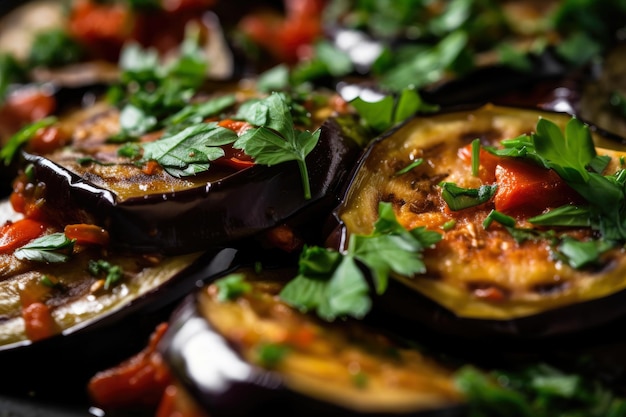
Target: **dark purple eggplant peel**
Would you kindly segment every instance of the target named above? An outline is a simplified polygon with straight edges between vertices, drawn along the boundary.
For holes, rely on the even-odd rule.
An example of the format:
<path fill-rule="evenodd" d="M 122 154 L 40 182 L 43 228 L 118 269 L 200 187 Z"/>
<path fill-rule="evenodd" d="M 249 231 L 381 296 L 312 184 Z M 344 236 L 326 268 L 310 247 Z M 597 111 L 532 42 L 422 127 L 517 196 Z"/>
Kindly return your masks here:
<path fill-rule="evenodd" d="M 625 314 L 624 303 L 626 259 L 619 246 L 605 253 L 597 263 L 576 270 L 561 258 L 555 259 L 556 246 L 551 247 L 550 235 L 515 242 L 513 234 L 502 225 L 484 227 L 482 211 L 463 217 L 463 211 L 445 210 L 440 188 L 442 182 L 449 181 L 465 188 L 477 188 L 481 183 L 477 175 L 472 176 L 469 160 L 463 169 L 457 152 L 478 138 L 483 146 L 495 144 L 502 140 L 533 132 L 539 118 L 545 118 L 563 127 L 572 117 L 566 114 L 510 107 L 486 105 L 478 108 L 444 112 L 436 115 L 415 117 L 373 143 L 361 159 L 342 203 L 336 213 L 340 225 L 338 241 L 347 242 L 351 234 L 369 234 L 376 219 L 378 205 L 382 201 L 391 203 L 400 222 L 408 229 L 425 225 L 444 234 L 442 242 L 424 252 L 425 273 L 409 277 L 393 273 L 389 288 L 374 300 L 374 312 L 419 323 L 443 334 L 480 339 L 487 337 L 531 339 L 577 332 L 611 321 Z M 618 169 L 624 147 L 620 140 L 590 127 L 599 155 L 610 155 L 613 162 L 606 170 Z M 413 160 L 422 158 L 423 162 L 408 173 L 396 174 Z M 524 221 L 526 217 L 516 217 L 518 228 L 529 227 Z"/>
<path fill-rule="evenodd" d="M 206 287 L 186 298 L 173 315 L 167 332 L 158 346 L 175 377 L 208 415 L 225 416 L 245 416 L 253 414 L 278 413 L 282 415 L 400 416 L 461 415 L 463 400 L 454 384 L 451 370 L 413 349 L 407 348 L 380 333 L 354 322 L 333 323 L 321 322 L 285 305 L 278 298 L 278 291 L 293 271 L 284 270 L 265 271 L 258 275 L 251 270 L 239 269 L 234 274 L 244 274 L 250 289 L 236 298 L 222 300 L 215 284 Z M 259 352 L 272 348 L 283 351 L 285 355 L 272 364 L 260 358 Z M 298 343 L 297 336 L 302 337 L 311 331 L 310 338 Z"/>

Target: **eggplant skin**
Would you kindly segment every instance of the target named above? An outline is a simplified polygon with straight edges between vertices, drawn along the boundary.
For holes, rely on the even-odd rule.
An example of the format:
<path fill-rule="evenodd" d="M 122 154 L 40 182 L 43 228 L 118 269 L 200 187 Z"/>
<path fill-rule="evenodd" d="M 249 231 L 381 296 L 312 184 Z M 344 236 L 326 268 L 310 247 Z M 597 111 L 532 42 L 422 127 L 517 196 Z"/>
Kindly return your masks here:
<path fill-rule="evenodd" d="M 322 125 L 319 142 L 306 159 L 311 185 L 311 199 L 305 199 L 296 162 L 288 162 L 271 166 L 254 166 L 212 182 L 207 182 L 189 189 L 128 198 L 121 201 L 109 190 L 96 186 L 42 156 L 23 153 L 24 161 L 35 166 L 36 180 L 46 184 L 45 207 L 49 217 L 63 224 L 80 222 L 97 224 L 107 229 L 111 237 L 111 247 L 136 252 L 158 252 L 166 254 L 179 254 L 202 250 L 242 239 L 293 219 L 305 219 L 321 212 L 329 212 L 338 202 L 340 189 L 362 150 L 357 141 L 345 136 L 346 129 L 337 120 L 329 119 Z"/>
<path fill-rule="evenodd" d="M 568 114 L 507 106 L 485 105 L 477 107 L 454 109 L 432 115 L 415 117 L 372 143 L 358 163 L 343 200 L 335 212 L 338 226 L 331 239 L 338 244 L 348 242 L 350 234 L 369 234 L 377 217 L 377 207 L 382 200 L 391 203 L 398 219 L 407 229 L 424 226 L 444 234 L 441 242 L 423 252 L 426 273 L 412 277 L 393 275 L 393 286 L 377 299 L 378 310 L 388 312 L 390 317 L 401 317 L 447 334 L 475 338 L 493 337 L 529 339 L 574 333 L 618 318 L 626 312 L 623 301 L 626 291 L 623 276 L 626 266 L 626 258 L 620 248 L 605 254 L 605 264 L 596 268 L 574 269 L 552 257 L 549 243 L 544 240 L 528 240 L 520 244 L 502 227 L 485 229 L 481 224 L 494 205 L 493 200 L 472 209 L 453 212 L 447 209 L 437 185 L 443 181 L 450 181 L 466 188 L 478 188 L 485 180 L 471 174 L 471 165 L 460 163 L 460 156 L 475 138 L 479 138 L 483 146 L 496 145 L 502 140 L 533 132 L 540 116 L 563 128 L 572 117 Z M 599 154 L 612 156 L 607 172 L 617 169 L 625 148 L 620 140 L 591 125 L 590 130 Z M 407 165 L 414 158 L 423 158 L 424 162 L 408 174 L 397 176 L 396 172 Z M 517 227 L 531 227 L 524 221 L 531 215 L 512 213 L 517 219 Z M 562 233 L 578 233 L 579 238 L 590 235 L 591 229 L 568 230 Z M 501 297 L 487 297 L 484 288 L 497 290 Z M 448 222 L 455 224 L 449 230 L 441 227 Z"/>
<path fill-rule="evenodd" d="M 283 415 L 316 416 L 323 415 L 354 416 L 460 416 L 466 411 L 461 395 L 454 386 L 451 370 L 420 354 L 408 354 L 397 345 L 389 345 L 380 341 L 384 334 L 355 322 L 343 323 L 322 323 L 277 301 L 268 303 L 263 301 L 270 294 L 276 300 L 275 288 L 280 288 L 280 279 L 247 280 L 253 288 L 248 294 L 233 301 L 218 301 L 216 287 L 209 285 L 186 297 L 171 316 L 168 329 L 158 347 L 175 379 L 208 415 L 223 416 L 245 416 L 277 412 Z M 312 327 L 317 341 L 311 342 L 325 353 L 323 358 L 317 353 L 304 353 L 292 345 L 294 354 L 277 367 L 268 368 L 258 365 L 253 358 L 256 347 L 245 347 L 249 336 L 260 333 L 252 345 L 271 339 L 273 328 L 285 329 L 284 324 L 290 329 Z M 362 364 L 381 361 L 380 369 L 394 368 L 411 380 L 415 379 L 421 383 L 384 386 L 387 382 L 371 382 L 371 388 L 355 389 L 354 375 L 349 376 L 347 366 L 334 357 L 349 355 L 342 352 L 350 352 L 350 358 Z M 375 379 L 374 373 L 379 369 L 376 363 L 363 370 L 367 383 Z M 318 371 L 320 366 L 325 370 L 320 378 Z M 382 394 L 378 395 L 373 390 L 382 390 Z M 247 270 L 248 277 L 255 273 Z"/>

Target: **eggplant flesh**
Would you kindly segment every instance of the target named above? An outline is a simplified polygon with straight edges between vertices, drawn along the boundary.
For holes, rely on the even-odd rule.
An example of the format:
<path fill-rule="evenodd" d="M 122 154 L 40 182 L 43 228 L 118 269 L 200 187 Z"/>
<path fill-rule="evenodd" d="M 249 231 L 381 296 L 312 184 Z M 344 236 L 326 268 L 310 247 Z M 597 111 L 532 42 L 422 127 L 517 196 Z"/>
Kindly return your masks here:
<path fill-rule="evenodd" d="M 381 331 L 376 331 L 362 323 L 348 321 L 339 323 L 321 322 L 284 304 L 278 297 L 279 290 L 293 273 L 292 269 L 266 270 L 260 274 L 248 269 L 240 269 L 251 289 L 236 299 L 223 301 L 215 284 L 208 285 L 186 298 L 171 317 L 169 328 L 158 347 L 176 379 L 208 414 L 230 416 L 279 411 L 303 415 L 406 415 L 460 415 L 464 398 L 454 385 L 451 369 L 418 351 L 396 342 Z M 286 353 L 277 363 L 270 365 L 259 358 L 259 351 L 268 346 L 284 348 Z"/>
<path fill-rule="evenodd" d="M 460 162 L 458 152 L 478 137 L 483 146 L 496 145 L 502 140 L 533 132 L 540 116 L 552 121 L 562 128 L 572 118 L 569 114 L 491 105 L 476 108 L 444 112 L 436 115 L 415 117 L 373 143 L 360 161 L 342 202 L 336 213 L 343 242 L 347 242 L 349 234 L 369 234 L 377 217 L 379 202 L 391 202 L 400 223 L 407 228 L 425 226 L 443 233 L 443 241 L 424 252 L 425 274 L 412 277 L 392 276 L 400 289 L 389 293 L 402 293 L 403 303 L 386 294 L 377 299 L 381 306 L 407 318 L 416 319 L 444 332 L 481 335 L 494 334 L 534 337 L 576 331 L 614 319 L 626 312 L 621 303 L 626 285 L 623 276 L 626 269 L 626 259 L 619 249 L 612 251 L 601 268 L 576 270 L 552 258 L 547 241 L 517 243 L 503 227 L 486 229 L 481 224 L 492 207 L 488 203 L 473 211 L 470 218 L 446 210 L 438 185 L 441 181 L 450 181 L 466 188 L 476 188 L 482 184 L 480 178 L 471 174 L 471 164 Z M 592 134 L 599 154 L 611 155 L 612 162 L 605 172 L 618 169 L 617 164 L 624 151 L 624 146 L 598 129 L 591 128 Z M 480 289 L 491 287 L 502 290 L 503 298 L 494 299 L 484 296 Z M 402 176 L 395 173 L 421 157 L 425 162 Z M 617 308 L 594 308 L 604 301 Z M 442 225 L 455 220 L 455 226 L 445 231 Z"/>

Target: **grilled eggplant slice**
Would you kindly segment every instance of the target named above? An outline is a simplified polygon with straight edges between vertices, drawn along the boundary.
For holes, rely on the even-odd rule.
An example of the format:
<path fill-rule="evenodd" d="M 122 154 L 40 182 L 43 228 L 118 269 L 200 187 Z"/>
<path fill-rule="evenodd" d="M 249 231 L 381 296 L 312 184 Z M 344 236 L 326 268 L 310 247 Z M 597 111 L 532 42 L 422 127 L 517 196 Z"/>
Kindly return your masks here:
<path fill-rule="evenodd" d="M 451 210 L 442 196 L 443 182 L 474 190 L 495 184 L 504 191 L 509 190 L 504 182 L 513 178 L 510 170 L 502 170 L 500 180 L 483 176 L 484 172 L 493 172 L 485 158 L 472 158 L 472 143 L 477 138 L 481 145 L 499 147 L 503 139 L 511 139 L 534 132 L 540 117 L 549 120 L 562 128 L 572 119 L 570 115 L 525 109 L 488 105 L 475 109 L 454 111 L 426 117 L 413 118 L 389 134 L 373 143 L 359 164 L 344 200 L 337 212 L 343 234 L 369 234 L 372 230 L 380 201 L 391 203 L 399 222 L 409 229 L 421 226 L 441 232 L 443 239 L 424 253 L 425 274 L 410 277 L 395 276 L 389 290 L 377 300 L 383 310 L 388 310 L 399 316 L 423 322 L 441 332 L 476 337 L 495 335 L 531 338 L 580 330 L 611 320 L 624 314 L 623 296 L 625 287 L 626 257 L 619 246 L 607 251 L 591 266 L 576 268 L 561 258 L 555 259 L 557 252 L 548 235 L 541 235 L 538 231 L 541 227 L 530 225 L 528 218 L 563 204 L 581 205 L 580 196 L 567 187 L 551 189 L 548 170 L 537 166 L 539 183 L 545 182 L 540 191 L 517 208 L 495 203 L 497 195 L 467 209 Z M 592 131 L 597 153 L 612 158 L 604 172 L 619 172 L 624 147 L 597 129 Z M 549 233 L 564 233 L 588 241 L 599 233 L 583 226 L 559 228 Z M 510 229 L 497 222 L 487 227 L 484 222 L 494 207 L 506 213 L 516 225 Z M 528 228 L 538 233 L 531 238 L 520 239 L 511 231 L 515 227 L 522 232 Z M 422 163 L 407 172 L 402 169 L 421 159 Z M 472 163 L 474 159 L 481 162 L 475 169 Z"/>
<path fill-rule="evenodd" d="M 327 323 L 298 311 L 279 301 L 278 292 L 295 271 L 289 269 L 264 270 L 261 274 L 244 267 L 189 296 L 173 315 L 168 330 L 158 346 L 175 377 L 209 415 L 243 416 L 252 413 L 275 412 L 302 415 L 457 415 L 462 411 L 463 396 L 454 384 L 452 369 L 414 349 L 397 342 L 382 331 L 374 331 L 362 322 L 351 321 Z M 226 283 L 231 278 L 238 283 L 229 287 Z M 233 288 L 245 288 L 237 293 Z"/>
<path fill-rule="evenodd" d="M 60 391 L 55 389 L 56 379 L 60 373 L 74 376 L 67 384 L 79 384 L 72 388 L 83 390 L 89 376 L 106 364 L 113 363 L 130 354 L 154 328 L 157 323 L 167 319 L 173 307 L 203 280 L 226 272 L 238 262 L 240 251 L 229 248 L 217 248 L 208 252 L 197 252 L 176 256 L 119 253 L 102 247 L 76 244 L 65 262 L 46 262 L 29 258 L 19 259 L 14 251 L 6 249 L 7 237 L 3 235 L 3 246 L 0 256 L 0 357 L 11 380 L 1 383 L 4 391 L 19 390 L 23 393 L 32 392 L 38 396 Z M 106 261 L 110 266 L 121 268 L 119 279 L 107 289 L 105 274 L 95 274 L 91 266 L 93 262 Z M 11 210 L 9 203 L 5 200 L 0 206 L 2 224 L 16 224 L 23 218 Z M 24 364 L 38 371 L 38 378 L 23 370 Z M 48 236 L 55 232 L 55 228 L 49 227 L 43 233 Z"/>
<path fill-rule="evenodd" d="M 73 144 L 48 154 L 24 153 L 25 163 L 34 166 L 34 183 L 45 184 L 43 209 L 47 217 L 60 224 L 83 223 L 98 224 L 110 232 L 112 247 L 137 252 L 159 252 L 169 254 L 188 253 L 238 240 L 285 223 L 303 224 L 336 205 L 339 198 L 339 189 L 361 152 L 355 121 L 352 117 L 332 118 L 321 124 L 319 141 L 306 160 L 311 189 L 311 198 L 305 198 L 297 164 L 291 161 L 270 166 L 257 165 L 237 170 L 215 164 L 206 172 L 192 176 L 176 178 L 161 170 L 149 175 L 132 161 L 116 155 L 121 145 L 110 144 L 105 141 L 118 130 L 119 113 L 113 108 L 89 109 L 89 117 L 82 116 L 78 124 L 74 119 L 68 122 L 74 134 Z"/>

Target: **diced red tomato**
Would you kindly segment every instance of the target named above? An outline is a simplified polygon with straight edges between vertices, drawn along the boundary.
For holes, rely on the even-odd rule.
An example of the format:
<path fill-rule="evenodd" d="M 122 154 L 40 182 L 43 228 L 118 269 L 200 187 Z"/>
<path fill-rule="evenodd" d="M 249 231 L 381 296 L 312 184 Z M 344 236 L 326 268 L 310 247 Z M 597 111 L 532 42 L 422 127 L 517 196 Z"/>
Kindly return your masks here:
<path fill-rule="evenodd" d="M 218 122 L 219 126 L 229 129 L 233 131 L 239 135 L 243 134 L 246 131 L 253 127 L 250 123 L 243 121 L 236 120 L 230 119 L 225 119 Z"/>
<path fill-rule="evenodd" d="M 311 46 L 322 34 L 321 16 L 326 0 L 284 0 L 285 16 L 280 16 L 274 13 L 258 13 L 246 16 L 240 21 L 240 27 L 243 32 L 248 34 L 253 40 L 266 49 L 279 60 L 289 63 L 294 63 L 303 58 L 311 55 Z"/>
<path fill-rule="evenodd" d="M 19 90 L 7 96 L 4 103 L 0 108 L 0 135 L 9 137 L 19 130 L 19 129 L 28 124 L 53 114 L 57 105 L 56 100 L 51 92 L 37 88 L 28 88 Z"/>
<path fill-rule="evenodd" d="M 22 314 L 25 324 L 25 331 L 28 338 L 33 341 L 41 340 L 52 336 L 58 333 L 59 329 L 57 324 L 52 316 L 50 308 L 44 302 L 34 302 L 22 308 Z"/>
<path fill-rule="evenodd" d="M 7 222 L 0 230 L 0 253 L 10 253 L 34 239 L 40 236 L 44 231 L 46 227 L 45 224 L 36 220 L 26 218 L 13 222 Z"/>
<path fill-rule="evenodd" d="M 122 3 L 100 3 L 93 0 L 77 0 L 72 3 L 69 17 L 68 28 L 70 34 L 80 42 L 88 46 L 90 51 L 94 56 L 110 60 L 117 60 L 121 46 L 132 36 L 134 17 L 128 6 Z"/>
<path fill-rule="evenodd" d="M 145 163 L 142 168 L 142 172 L 146 174 L 147 175 L 152 175 L 156 174 L 159 170 L 160 169 L 160 165 L 157 161 L 151 160 Z"/>
<path fill-rule="evenodd" d="M 41 154 L 49 153 L 65 145 L 70 139 L 69 135 L 57 126 L 49 126 L 38 130 L 34 136 L 29 140 L 27 146 L 29 151 Z"/>
<path fill-rule="evenodd" d="M 128 407 L 148 407 L 155 409 L 159 403 L 167 386 L 171 384 L 171 374 L 155 348 L 167 329 L 167 323 L 161 323 L 155 330 L 151 336 L 148 346 L 136 355 L 114 367 L 100 372 L 90 379 L 88 386 L 88 392 L 96 404 L 107 410 L 114 409 L 122 409 Z"/>
<path fill-rule="evenodd" d="M 93 244 L 103 246 L 107 246 L 109 242 L 109 233 L 103 228 L 99 226 L 91 224 L 74 224 L 65 226 L 64 231 L 67 238 L 71 239 L 75 239 L 77 244 Z"/>
<path fill-rule="evenodd" d="M 580 199 L 576 192 L 572 189 L 552 170 L 548 170 L 527 162 L 502 157 L 495 170 L 495 176 L 498 187 L 494 197 L 495 209 L 503 213 L 522 212 L 527 215 L 539 214 L 547 208 L 557 207 L 570 202 L 574 202 Z"/>
<path fill-rule="evenodd" d="M 316 340 L 317 334 L 314 327 L 310 326 L 304 325 L 289 333 L 286 342 L 290 344 L 299 348 L 306 349 Z"/>

